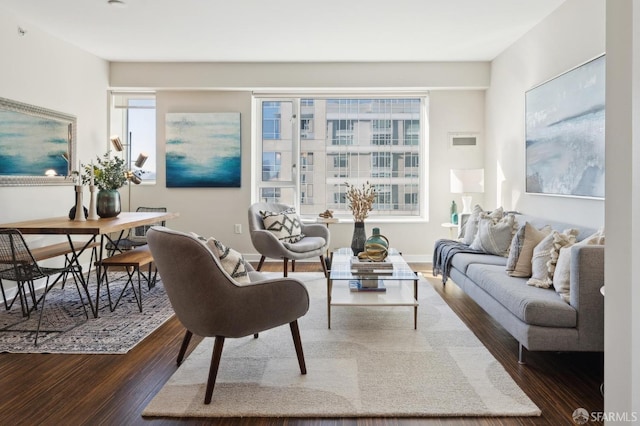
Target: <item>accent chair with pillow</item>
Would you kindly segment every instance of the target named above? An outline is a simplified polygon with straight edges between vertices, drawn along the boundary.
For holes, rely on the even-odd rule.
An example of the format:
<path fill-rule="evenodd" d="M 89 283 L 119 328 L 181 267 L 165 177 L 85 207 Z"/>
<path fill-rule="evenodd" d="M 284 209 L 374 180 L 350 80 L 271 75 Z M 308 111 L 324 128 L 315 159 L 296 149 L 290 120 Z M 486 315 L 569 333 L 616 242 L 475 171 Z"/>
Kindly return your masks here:
<path fill-rule="evenodd" d="M 321 224 L 306 224 L 302 222 L 294 209 L 287 205 L 278 203 L 255 203 L 249 207 L 248 216 L 250 235 L 253 247 L 262 255 L 256 270 L 260 271 L 266 258 L 282 259 L 284 276 L 288 275 L 288 261 L 291 260 L 293 272 L 295 268 L 295 261 L 315 257 L 319 257 L 325 276 L 328 276 L 324 256 L 330 242 L 329 228 Z"/>
<path fill-rule="evenodd" d="M 220 253 L 229 255 L 230 251 L 222 244 L 212 239 L 204 240 L 193 234 L 188 234 L 159 226 L 151 228 L 147 235 L 150 248 L 169 299 L 178 319 L 186 329 L 177 360 L 178 366 L 182 362 L 192 335 L 215 338 L 204 403 L 210 404 L 224 344 L 225 338 L 239 338 L 252 335 L 258 338 L 258 333 L 282 325 L 289 324 L 301 374 L 307 374 L 297 320 L 308 312 L 309 306 L 309 295 L 303 283 L 293 278 L 268 279 L 265 275 L 253 270 L 250 265 L 246 264 L 247 272 L 240 275 L 249 279 L 244 283 L 239 282 L 228 273 L 239 269 L 229 264 L 225 266 Z"/>

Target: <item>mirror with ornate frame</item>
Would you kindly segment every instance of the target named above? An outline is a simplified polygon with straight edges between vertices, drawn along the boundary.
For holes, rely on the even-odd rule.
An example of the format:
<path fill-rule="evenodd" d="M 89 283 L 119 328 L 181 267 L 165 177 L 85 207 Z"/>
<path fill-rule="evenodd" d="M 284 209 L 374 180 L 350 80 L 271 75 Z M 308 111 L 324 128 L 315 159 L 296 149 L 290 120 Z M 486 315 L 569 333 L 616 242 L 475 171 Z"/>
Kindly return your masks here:
<path fill-rule="evenodd" d="M 76 160 L 76 117 L 71 115 L 3 98 L 0 98 L 0 186 L 49 185 L 73 185 L 73 179 L 69 178 Z"/>

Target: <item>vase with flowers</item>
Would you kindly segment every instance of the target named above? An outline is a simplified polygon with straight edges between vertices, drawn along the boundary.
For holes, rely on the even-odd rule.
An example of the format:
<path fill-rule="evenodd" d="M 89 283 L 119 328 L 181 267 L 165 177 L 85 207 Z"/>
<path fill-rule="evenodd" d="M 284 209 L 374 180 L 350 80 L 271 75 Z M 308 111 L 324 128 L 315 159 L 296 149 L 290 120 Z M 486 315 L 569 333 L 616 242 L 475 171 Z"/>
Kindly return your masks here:
<path fill-rule="evenodd" d="M 346 183 L 347 188 L 346 197 L 349 204 L 349 208 L 352 212 L 354 217 L 354 229 L 351 247 L 355 256 L 364 250 L 365 241 L 367 240 L 364 224 L 365 219 L 368 217 L 368 213 L 372 210 L 376 195 L 375 190 L 368 181 L 360 187 L 352 184 Z"/>
<path fill-rule="evenodd" d="M 120 195 L 118 191 L 124 184 L 127 180 L 127 172 L 124 159 L 110 156 L 110 150 L 102 157 L 97 156 L 97 164 L 93 162 L 85 166 L 85 172 L 82 177 L 84 184 L 88 183 L 97 186 L 99 190 L 97 196 L 96 208 L 98 216 L 105 218 L 116 217 L 121 211 L 121 204 Z"/>

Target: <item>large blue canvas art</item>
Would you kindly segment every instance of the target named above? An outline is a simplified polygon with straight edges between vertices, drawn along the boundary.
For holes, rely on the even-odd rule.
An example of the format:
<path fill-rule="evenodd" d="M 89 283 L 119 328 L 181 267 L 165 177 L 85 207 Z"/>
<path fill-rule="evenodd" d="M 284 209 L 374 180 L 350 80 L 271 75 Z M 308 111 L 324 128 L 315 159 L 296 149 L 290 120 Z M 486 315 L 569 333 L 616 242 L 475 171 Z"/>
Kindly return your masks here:
<path fill-rule="evenodd" d="M 526 191 L 530 193 L 597 198 L 605 198 L 605 57 L 603 55 L 561 75 L 528 91 L 526 97 Z"/>
<path fill-rule="evenodd" d="M 71 132 L 68 123 L 8 110 L 0 110 L 0 175 L 7 176 L 45 176 L 46 172 L 58 176 L 66 176 L 68 172 L 68 162 L 63 155 L 69 155 Z"/>
<path fill-rule="evenodd" d="M 241 187 L 241 149 L 240 126 L 240 113 L 166 113 L 166 187 Z"/>

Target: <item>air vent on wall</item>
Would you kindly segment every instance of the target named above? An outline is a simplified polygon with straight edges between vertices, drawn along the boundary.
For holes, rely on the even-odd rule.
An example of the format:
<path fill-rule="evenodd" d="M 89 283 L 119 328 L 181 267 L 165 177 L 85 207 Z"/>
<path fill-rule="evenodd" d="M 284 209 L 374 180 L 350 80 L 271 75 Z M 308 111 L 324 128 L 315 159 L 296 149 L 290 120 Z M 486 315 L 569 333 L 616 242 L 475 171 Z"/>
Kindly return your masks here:
<path fill-rule="evenodd" d="M 450 147 L 476 147 L 478 143 L 478 138 L 477 134 L 473 134 L 467 133 L 464 134 L 460 133 L 450 133 L 449 135 Z"/>

